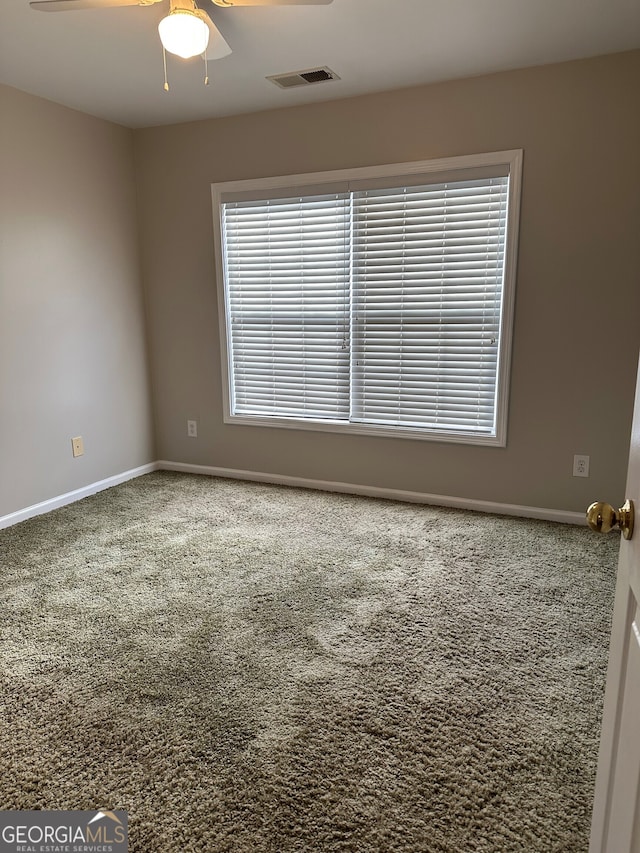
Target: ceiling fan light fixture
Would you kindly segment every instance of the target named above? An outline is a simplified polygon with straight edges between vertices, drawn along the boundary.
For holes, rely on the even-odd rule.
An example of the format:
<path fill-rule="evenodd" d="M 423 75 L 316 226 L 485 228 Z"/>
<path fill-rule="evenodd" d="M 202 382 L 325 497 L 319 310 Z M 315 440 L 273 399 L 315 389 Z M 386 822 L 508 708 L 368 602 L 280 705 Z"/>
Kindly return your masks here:
<path fill-rule="evenodd" d="M 166 51 L 186 59 L 200 55 L 204 53 L 208 45 L 210 32 L 206 21 L 198 14 L 198 10 L 193 11 L 179 8 L 171 11 L 169 15 L 161 20 L 158 27 L 160 39 Z"/>

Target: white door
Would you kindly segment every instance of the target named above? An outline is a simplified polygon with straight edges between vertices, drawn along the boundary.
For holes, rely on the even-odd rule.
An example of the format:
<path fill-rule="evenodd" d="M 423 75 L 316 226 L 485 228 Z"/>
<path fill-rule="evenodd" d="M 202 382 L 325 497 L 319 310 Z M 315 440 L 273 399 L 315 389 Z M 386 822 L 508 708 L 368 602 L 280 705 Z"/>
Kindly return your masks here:
<path fill-rule="evenodd" d="M 621 536 L 621 542 L 601 740 L 591 834 L 590 853 L 640 853 L 640 374 L 639 370 L 633 421 L 626 497 L 635 505 L 636 517 L 635 530 L 629 541 Z"/>

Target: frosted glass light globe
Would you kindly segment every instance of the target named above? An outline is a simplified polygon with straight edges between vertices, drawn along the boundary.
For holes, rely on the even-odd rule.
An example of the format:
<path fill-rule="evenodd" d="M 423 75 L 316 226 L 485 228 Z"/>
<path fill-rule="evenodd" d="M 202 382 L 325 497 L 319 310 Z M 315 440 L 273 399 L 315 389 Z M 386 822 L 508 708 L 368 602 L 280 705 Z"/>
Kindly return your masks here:
<path fill-rule="evenodd" d="M 195 13 L 185 9 L 176 9 L 160 21 L 158 28 L 160 38 L 165 50 L 186 59 L 203 54 L 209 42 L 209 28 L 204 20 Z"/>

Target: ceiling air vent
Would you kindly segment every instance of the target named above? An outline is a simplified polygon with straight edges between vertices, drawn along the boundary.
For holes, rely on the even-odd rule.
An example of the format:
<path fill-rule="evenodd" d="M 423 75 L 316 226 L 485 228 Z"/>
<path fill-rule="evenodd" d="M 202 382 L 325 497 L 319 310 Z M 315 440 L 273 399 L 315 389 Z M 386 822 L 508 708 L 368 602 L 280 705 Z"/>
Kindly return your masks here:
<path fill-rule="evenodd" d="M 326 66 L 323 67 L 288 73 L 270 76 L 266 78 L 282 88 L 289 88 L 340 79 L 337 74 Z"/>

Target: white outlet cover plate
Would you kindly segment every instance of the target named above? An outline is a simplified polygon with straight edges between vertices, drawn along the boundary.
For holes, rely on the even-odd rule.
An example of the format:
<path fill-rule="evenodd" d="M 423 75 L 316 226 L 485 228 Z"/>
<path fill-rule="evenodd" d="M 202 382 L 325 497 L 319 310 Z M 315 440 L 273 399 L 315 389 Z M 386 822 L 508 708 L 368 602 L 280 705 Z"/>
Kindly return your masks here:
<path fill-rule="evenodd" d="M 573 476 L 578 477 L 589 477 L 589 467 L 590 457 L 587 455 L 574 455 L 573 468 Z"/>

